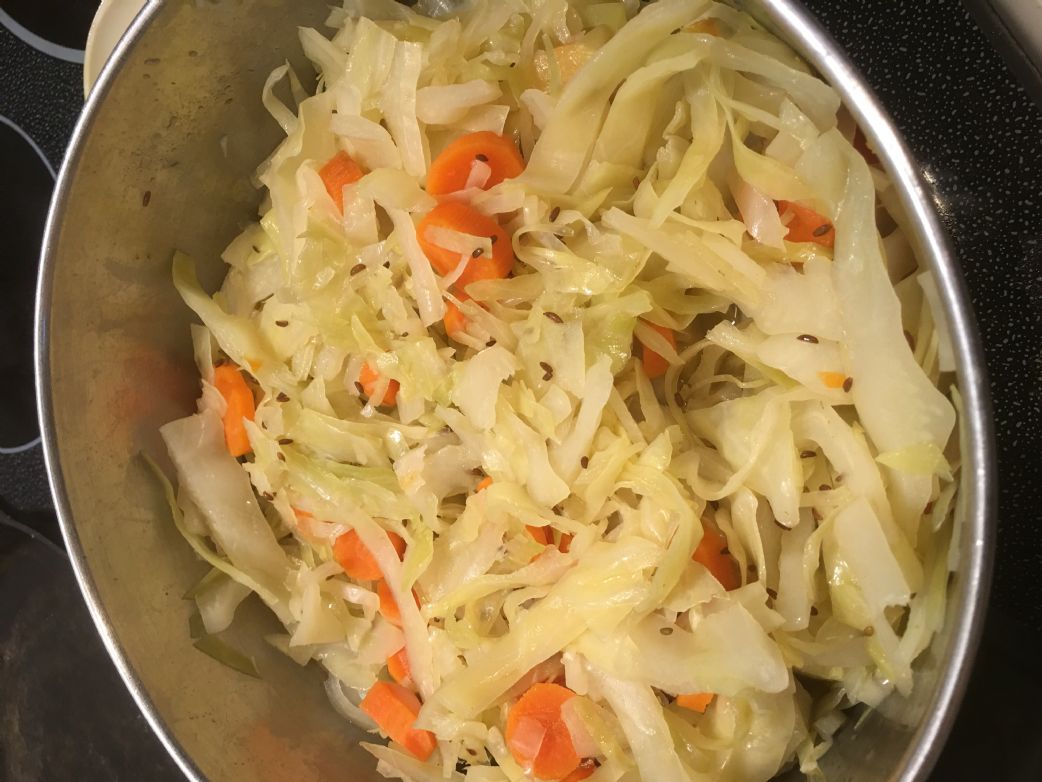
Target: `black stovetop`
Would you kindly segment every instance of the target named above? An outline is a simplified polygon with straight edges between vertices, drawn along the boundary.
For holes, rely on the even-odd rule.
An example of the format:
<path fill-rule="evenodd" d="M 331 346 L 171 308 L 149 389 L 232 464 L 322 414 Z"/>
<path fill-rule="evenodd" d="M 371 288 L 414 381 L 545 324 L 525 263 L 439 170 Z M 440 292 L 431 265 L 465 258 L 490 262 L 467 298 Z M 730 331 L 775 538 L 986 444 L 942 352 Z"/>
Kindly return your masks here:
<path fill-rule="evenodd" d="M 1042 278 L 1042 103 L 1042 81 L 1012 45 L 1017 36 L 999 27 L 982 0 L 918 0 L 805 0 L 859 65 L 896 120 L 924 168 L 963 268 L 983 335 L 994 403 L 1000 473 L 1000 523 L 992 603 L 981 650 L 959 719 L 931 781 L 990 779 L 1015 782 L 1042 780 L 1042 710 L 1034 703 L 1042 688 L 1042 587 L 1042 531 L 1036 522 L 1042 503 Z M 21 782 L 132 780 L 163 782 L 182 778 L 132 703 L 93 628 L 71 572 L 51 506 L 36 429 L 31 374 L 31 313 L 38 248 L 53 180 L 80 108 L 82 48 L 98 0 L 0 0 L 0 209 L 5 229 L 0 275 L 0 410 L 0 779 Z"/>

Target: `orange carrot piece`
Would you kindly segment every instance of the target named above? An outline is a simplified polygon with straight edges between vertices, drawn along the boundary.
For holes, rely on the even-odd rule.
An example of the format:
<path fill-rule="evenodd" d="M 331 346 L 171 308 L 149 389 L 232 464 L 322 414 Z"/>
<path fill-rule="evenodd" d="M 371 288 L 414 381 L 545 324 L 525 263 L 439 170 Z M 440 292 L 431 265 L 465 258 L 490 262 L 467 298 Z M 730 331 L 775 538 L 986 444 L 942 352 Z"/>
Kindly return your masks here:
<path fill-rule="evenodd" d="M 704 535 L 692 556 L 692 560 L 705 566 L 727 591 L 738 588 L 741 584 L 737 564 L 728 551 L 726 539 L 722 533 L 707 524 L 703 524 Z"/>
<path fill-rule="evenodd" d="M 844 386 L 847 376 L 840 372 L 824 371 L 818 373 L 819 377 L 824 385 L 831 389 L 840 389 Z"/>
<path fill-rule="evenodd" d="M 570 549 L 570 545 L 574 537 L 572 534 L 562 533 L 558 545 L 558 549 L 563 553 L 568 553 Z"/>
<path fill-rule="evenodd" d="M 677 705 L 703 714 L 716 696 L 712 693 L 704 693 L 699 693 L 685 694 L 677 696 L 676 701 Z"/>
<path fill-rule="evenodd" d="M 413 727 L 422 704 L 414 693 L 397 683 L 378 681 L 370 689 L 360 704 L 360 709 L 373 720 L 384 734 L 403 747 L 419 760 L 426 761 L 435 750 L 437 742 L 433 733 Z"/>
<path fill-rule="evenodd" d="M 572 773 L 562 780 L 562 782 L 581 782 L 589 777 L 597 770 L 597 763 L 591 759 L 588 759 L 583 761 L 579 767 Z"/>
<path fill-rule="evenodd" d="M 380 380 L 380 374 L 368 363 L 364 363 L 360 371 L 359 380 L 363 391 L 370 400 L 376 392 L 378 384 Z M 396 398 L 399 388 L 399 383 L 392 379 L 388 384 L 382 400 L 372 402 L 377 406 L 394 406 L 396 403 Z"/>
<path fill-rule="evenodd" d="M 402 625 L 400 609 L 396 601 L 390 588 L 385 581 L 381 580 L 377 584 L 377 593 L 379 600 L 379 612 L 383 615 L 386 620 L 397 626 L 401 627 Z M 414 590 L 413 597 L 417 606 L 419 606 L 419 600 Z"/>
<path fill-rule="evenodd" d="M 408 661 L 407 652 L 405 647 L 404 647 L 387 659 L 387 664 L 388 672 L 397 683 L 406 687 L 412 687 L 411 672 Z"/>
<path fill-rule="evenodd" d="M 706 18 L 693 23 L 687 26 L 685 30 L 689 32 L 705 34 L 713 36 L 720 36 L 721 32 L 720 26 L 716 19 L 710 18 Z"/>
<path fill-rule="evenodd" d="M 475 160 L 489 165 L 491 171 L 483 189 L 491 188 L 504 180 L 516 177 L 524 170 L 525 164 L 516 146 L 512 140 L 489 131 L 481 131 L 464 135 L 454 140 L 432 161 L 428 174 L 426 186 L 427 192 L 433 195 L 442 195 L 458 191 L 465 187 Z"/>
<path fill-rule="evenodd" d="M 343 212 L 343 188 L 361 179 L 365 173 L 361 168 L 346 152 L 340 151 L 324 164 L 318 172 L 327 191 L 341 213 Z"/>
<path fill-rule="evenodd" d="M 540 526 L 526 525 L 526 531 L 536 542 L 542 545 L 550 545 L 552 542 L 552 532 L 547 526 Z"/>
<path fill-rule="evenodd" d="M 561 715 L 561 708 L 566 701 L 575 696 L 574 692 L 563 686 L 552 683 L 538 683 L 531 686 L 509 710 L 506 723 L 505 738 L 512 755 L 525 772 L 544 780 L 561 780 L 569 776 L 579 767 L 581 759 L 574 746 L 568 728 Z"/>
<path fill-rule="evenodd" d="M 500 279 L 506 277 L 512 269 L 515 260 L 509 236 L 497 222 L 464 203 L 456 201 L 446 201 L 432 209 L 417 225 L 417 236 L 421 247 L 435 269 L 441 274 L 449 274 L 457 267 L 461 259 L 460 254 L 435 244 L 426 238 L 427 227 L 440 227 L 475 236 L 489 237 L 492 242 L 492 253 L 491 258 L 484 254 L 469 260 L 464 270 L 453 286 L 463 292 L 470 283 L 487 279 Z"/>
<path fill-rule="evenodd" d="M 654 379 L 663 376 L 669 367 L 668 361 L 653 350 L 642 344 L 642 359 L 645 372 L 649 379 Z M 677 343 L 675 334 L 673 330 L 644 320 L 644 322 L 661 335 L 675 348 Z"/>
<path fill-rule="evenodd" d="M 492 485 L 493 479 L 489 476 L 487 476 L 481 480 L 477 486 L 475 491 L 479 492 L 487 488 Z"/>
<path fill-rule="evenodd" d="M 356 531 L 352 529 L 336 538 L 333 548 L 334 559 L 341 565 L 348 576 L 360 580 L 377 580 L 382 578 L 383 574 L 371 552 L 365 545 Z M 395 533 L 388 530 L 387 535 L 395 549 L 400 559 L 404 554 L 406 546 L 405 541 Z"/>
<path fill-rule="evenodd" d="M 782 222 L 787 224 L 788 228 L 786 239 L 792 242 L 813 242 L 825 247 L 833 247 L 835 242 L 835 230 L 831 222 L 824 216 L 809 208 L 794 202 L 786 201 L 777 201 L 781 216 Z"/>
<path fill-rule="evenodd" d="M 465 332 L 468 324 L 468 319 L 457 306 L 450 302 L 445 302 L 446 312 L 443 321 L 447 336 L 456 340 L 461 333 Z"/>
<path fill-rule="evenodd" d="M 244 423 L 244 419 L 253 421 L 255 416 L 255 401 L 252 392 L 239 369 L 230 364 L 222 364 L 214 369 L 214 385 L 226 402 L 226 410 L 223 420 L 226 446 L 230 454 L 235 457 L 245 455 L 251 451 L 251 447 Z"/>

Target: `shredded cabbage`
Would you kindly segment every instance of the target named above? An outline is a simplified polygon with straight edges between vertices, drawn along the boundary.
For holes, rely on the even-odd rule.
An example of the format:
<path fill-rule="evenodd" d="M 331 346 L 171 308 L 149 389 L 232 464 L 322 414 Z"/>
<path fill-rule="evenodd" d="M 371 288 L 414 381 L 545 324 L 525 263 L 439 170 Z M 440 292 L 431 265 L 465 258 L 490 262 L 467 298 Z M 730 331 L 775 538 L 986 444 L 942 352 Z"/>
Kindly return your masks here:
<path fill-rule="evenodd" d="M 533 743 L 516 740 L 508 720 L 524 694 L 549 681 L 576 694 L 560 710 L 568 739 L 599 781 L 766 780 L 793 764 L 813 776 L 851 705 L 882 707 L 893 689 L 905 694 L 916 685 L 915 662 L 942 625 L 947 577 L 959 535 L 952 519 L 958 470 L 951 346 L 931 275 L 919 269 L 885 176 L 854 151 L 836 92 L 745 14 L 709 0 L 477 0 L 465 3 L 348 0 L 329 14 L 330 35 L 302 28 L 299 41 L 319 76 L 311 96 L 288 65 L 273 71 L 260 98 L 287 137 L 256 172 L 267 194 L 257 220 L 228 245 L 226 281 L 210 296 L 186 256 L 174 257 L 173 284 L 200 320 L 191 336 L 202 386 L 197 413 L 161 428 L 179 488 L 164 484 L 177 529 L 211 569 L 189 592 L 199 649 L 250 673 L 254 663 L 219 641 L 243 599 L 256 592 L 286 628 L 267 640 L 298 664 L 324 667 L 328 697 L 344 718 L 395 738 L 393 746 L 366 744 L 382 775 L 417 781 L 514 782 L 531 779 Z M 421 752 L 367 698 L 402 649 L 417 710 L 412 728 L 437 741 Z M 448 193 L 444 152 L 457 138 L 480 131 L 515 146 L 524 169 L 502 177 L 502 151 L 459 161 Z M 425 220 L 456 205 L 495 221 L 511 240 L 497 243 L 470 216 L 461 224 Z M 256 408 L 247 415 L 223 379 L 229 362 L 240 374 Z M 346 546 L 368 554 L 381 578 L 361 577 Z M 505 259 L 510 268 L 475 275 L 476 259 Z M 360 171 L 342 181 L 330 174 L 347 156 Z M 288 105 L 275 95 L 286 80 L 294 100 Z"/>

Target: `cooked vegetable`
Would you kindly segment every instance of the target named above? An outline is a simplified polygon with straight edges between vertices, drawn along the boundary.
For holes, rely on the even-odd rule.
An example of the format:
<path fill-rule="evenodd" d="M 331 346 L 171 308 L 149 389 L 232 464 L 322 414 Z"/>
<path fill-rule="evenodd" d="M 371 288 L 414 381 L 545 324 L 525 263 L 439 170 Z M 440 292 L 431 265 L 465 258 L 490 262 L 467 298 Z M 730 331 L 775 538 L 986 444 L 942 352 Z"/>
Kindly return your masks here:
<path fill-rule="evenodd" d="M 236 457 L 249 453 L 251 449 L 249 438 L 243 420 L 254 421 L 255 411 L 255 402 L 253 394 L 239 370 L 227 363 L 213 369 L 213 384 L 225 401 L 226 407 L 223 419 L 225 440 L 229 453 Z"/>
<path fill-rule="evenodd" d="M 506 179 L 511 179 L 521 174 L 524 168 L 524 162 L 513 140 L 489 131 L 481 131 L 461 136 L 450 143 L 432 162 L 427 176 L 426 191 L 433 195 L 443 195 L 463 190 L 471 179 L 475 164 L 484 164 L 488 170 L 478 187 L 485 189 L 492 188 Z"/>
<path fill-rule="evenodd" d="M 256 592 L 286 629 L 266 640 L 296 662 L 324 667 L 326 693 L 340 715 L 392 739 L 391 746 L 367 745 L 381 774 L 413 782 L 766 781 L 795 763 L 811 777 L 852 705 L 875 706 L 918 685 L 914 665 L 943 624 L 960 460 L 950 390 L 953 360 L 932 276 L 919 270 L 883 169 L 870 170 L 832 89 L 745 14 L 709 0 L 661 0 L 653 3 L 522 0 L 400 6 L 385 0 L 345 0 L 329 17 L 332 37 L 301 29 L 302 46 L 318 72 L 316 95 L 305 95 L 286 65 L 272 73 L 261 98 L 287 136 L 257 172 L 266 193 L 259 219 L 229 245 L 221 290 L 204 292 L 189 258 L 174 256 L 174 285 L 199 318 L 191 337 L 203 387 L 196 414 L 161 429 L 180 486 L 164 485 L 176 527 L 211 570 L 188 593 L 197 606 L 191 634 L 226 663 L 249 667 L 218 641 L 244 599 Z M 282 105 L 278 81 L 289 77 L 296 104 Z"/>
<path fill-rule="evenodd" d="M 399 684 L 386 682 L 375 682 L 359 705 L 361 710 L 371 718 L 385 735 L 399 744 L 421 761 L 426 761 L 437 747 L 437 740 L 432 732 L 415 728 L 414 724 L 419 713 L 421 704 L 415 694 Z"/>
<path fill-rule="evenodd" d="M 562 706 L 576 694 L 565 687 L 551 683 L 537 683 L 528 689 L 509 710 L 506 723 L 505 739 L 513 757 L 526 773 L 544 780 L 559 780 L 569 776 L 577 769 L 581 761 L 561 712 Z"/>

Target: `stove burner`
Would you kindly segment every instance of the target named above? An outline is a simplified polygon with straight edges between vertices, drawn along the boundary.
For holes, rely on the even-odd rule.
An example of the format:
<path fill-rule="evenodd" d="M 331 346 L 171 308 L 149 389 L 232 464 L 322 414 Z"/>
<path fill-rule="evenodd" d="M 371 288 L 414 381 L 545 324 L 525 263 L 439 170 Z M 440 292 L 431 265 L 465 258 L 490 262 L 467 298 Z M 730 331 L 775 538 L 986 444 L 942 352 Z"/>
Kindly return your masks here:
<path fill-rule="evenodd" d="M 92 20 L 101 0 L 2 0 L 0 11 L 0 23 L 21 39 L 38 50 L 60 59 L 79 63 L 83 62 L 83 51 Z"/>
<path fill-rule="evenodd" d="M 0 266 L 0 287 L 6 302 L 0 309 L 0 453 L 24 450 L 35 444 L 38 434 L 34 393 L 33 358 L 33 307 L 38 260 L 47 210 L 54 182 L 54 172 L 36 143 L 15 124 L 0 114 L 0 159 L 4 160 L 5 187 L 0 188 L 0 213 L 5 215 L 5 260 Z"/>

